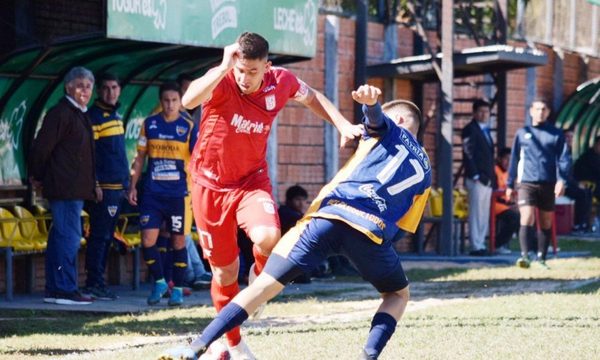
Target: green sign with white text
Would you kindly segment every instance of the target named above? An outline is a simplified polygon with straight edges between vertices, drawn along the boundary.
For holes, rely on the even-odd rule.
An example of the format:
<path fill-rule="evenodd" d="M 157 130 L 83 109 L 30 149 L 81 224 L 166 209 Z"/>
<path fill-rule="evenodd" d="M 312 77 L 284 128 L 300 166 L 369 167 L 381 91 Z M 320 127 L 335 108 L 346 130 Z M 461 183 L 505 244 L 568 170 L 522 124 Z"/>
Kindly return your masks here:
<path fill-rule="evenodd" d="M 249 31 L 259 33 L 269 41 L 271 53 L 308 57 L 313 57 L 316 51 L 318 0 L 139 0 L 107 0 L 107 37 L 113 38 L 198 46 L 220 48 L 234 42 L 240 32 Z"/>

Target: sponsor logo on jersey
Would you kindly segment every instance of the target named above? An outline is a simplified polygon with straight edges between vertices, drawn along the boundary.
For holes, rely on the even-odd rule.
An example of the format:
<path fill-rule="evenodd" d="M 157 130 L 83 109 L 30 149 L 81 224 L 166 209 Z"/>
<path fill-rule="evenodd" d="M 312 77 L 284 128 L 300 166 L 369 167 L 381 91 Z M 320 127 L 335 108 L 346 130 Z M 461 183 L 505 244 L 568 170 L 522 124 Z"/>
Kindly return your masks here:
<path fill-rule="evenodd" d="M 386 227 L 385 222 L 381 218 L 377 216 L 358 209 L 350 205 L 343 201 L 335 199 L 331 199 L 327 201 L 327 205 L 339 208 L 375 224 L 380 230 L 384 231 Z"/>
<path fill-rule="evenodd" d="M 156 121 L 157 120 L 152 120 L 151 124 L 149 125 L 149 129 L 157 129 L 158 127 Z"/>
<path fill-rule="evenodd" d="M 158 135 L 158 139 L 166 140 L 170 140 L 174 139 L 174 136 L 170 135 L 162 134 L 163 133 L 159 134 Z"/>
<path fill-rule="evenodd" d="M 108 206 L 107 209 L 110 216 L 113 217 L 115 216 L 118 209 L 118 207 L 116 206 Z"/>
<path fill-rule="evenodd" d="M 530 133 L 525 133 L 524 138 L 524 139 L 528 140 L 532 138 L 532 134 Z"/>
<path fill-rule="evenodd" d="M 176 126 L 176 132 L 178 136 L 182 136 L 187 133 L 188 129 L 187 127 L 183 126 Z"/>
<path fill-rule="evenodd" d="M 266 110 L 273 110 L 276 106 L 276 100 L 275 95 L 269 95 L 265 97 L 265 100 Z"/>
<path fill-rule="evenodd" d="M 307 98 L 309 93 L 309 89 L 308 85 L 301 80 L 297 79 L 300 86 L 295 95 L 294 94 L 294 99 L 297 101 L 303 101 Z"/>
<path fill-rule="evenodd" d="M 387 205 L 385 199 L 384 199 L 377 194 L 372 184 L 364 184 L 360 186 L 359 187 L 359 191 L 360 191 L 367 195 L 376 205 L 380 212 L 381 213 L 387 210 Z"/>
<path fill-rule="evenodd" d="M 248 119 L 244 119 L 242 115 L 234 114 L 230 124 L 236 128 L 236 133 L 244 133 L 248 134 L 253 133 L 262 133 L 265 129 L 263 122 L 253 121 Z"/>
<path fill-rule="evenodd" d="M 270 86 L 266 86 L 262 91 L 264 93 L 270 92 L 271 91 L 275 89 L 277 87 L 274 85 L 268 85 Z"/>

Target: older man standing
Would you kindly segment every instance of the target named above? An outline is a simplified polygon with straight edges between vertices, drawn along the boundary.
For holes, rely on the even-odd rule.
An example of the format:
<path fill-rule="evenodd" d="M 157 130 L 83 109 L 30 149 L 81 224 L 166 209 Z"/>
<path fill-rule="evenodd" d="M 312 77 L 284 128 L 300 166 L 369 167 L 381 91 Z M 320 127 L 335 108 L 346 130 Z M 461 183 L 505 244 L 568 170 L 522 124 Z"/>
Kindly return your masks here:
<path fill-rule="evenodd" d="M 73 67 L 64 78 L 65 96 L 46 114 L 41 128 L 33 144 L 29 160 L 29 172 L 32 185 L 37 188 L 42 188 L 43 196 L 49 200 L 53 221 L 53 225 L 48 238 L 45 267 L 46 279 L 44 302 L 66 305 L 83 305 L 92 303 L 92 299 L 84 296 L 78 291 L 76 259 L 82 235 L 81 216 L 84 200 L 96 200 L 101 189 L 96 184 L 95 167 L 94 140 L 90 121 L 86 113 L 88 103 L 91 97 L 94 83 L 94 76 L 90 71 L 82 67 Z"/>

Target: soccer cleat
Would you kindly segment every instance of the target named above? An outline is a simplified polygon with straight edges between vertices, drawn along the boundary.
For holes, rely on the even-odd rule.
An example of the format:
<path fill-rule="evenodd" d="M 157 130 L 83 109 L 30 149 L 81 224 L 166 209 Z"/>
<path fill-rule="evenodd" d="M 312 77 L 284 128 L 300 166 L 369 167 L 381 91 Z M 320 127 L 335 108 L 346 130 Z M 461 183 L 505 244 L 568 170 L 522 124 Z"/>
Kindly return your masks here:
<path fill-rule="evenodd" d="M 523 268 L 525 269 L 530 267 L 530 263 L 531 263 L 528 257 L 524 257 L 522 256 L 516 261 L 516 265 L 521 268 Z"/>
<path fill-rule="evenodd" d="M 260 318 L 266 307 L 266 303 L 262 303 L 264 304 L 259 305 L 257 309 L 249 316 L 250 320 L 256 320 Z M 248 278 L 248 284 L 250 285 L 254 282 L 257 277 L 257 276 L 254 271 L 255 265 L 256 264 L 252 264 L 250 267 Z"/>
<path fill-rule="evenodd" d="M 198 358 L 197 354 L 193 351 L 191 347 L 187 346 L 177 346 L 179 347 L 172 348 L 167 350 L 162 354 L 158 357 L 158 360 L 197 360 Z"/>
<path fill-rule="evenodd" d="M 237 345 L 233 346 L 228 346 L 229 353 L 231 360 L 256 360 L 255 356 L 253 354 L 243 340 L 241 340 Z"/>
<path fill-rule="evenodd" d="M 154 305 L 160 302 L 160 300 L 165 293 L 167 292 L 168 288 L 168 287 L 167 283 L 163 280 L 164 281 L 159 281 L 155 282 L 151 293 L 147 300 L 148 305 Z"/>
<path fill-rule="evenodd" d="M 232 358 L 228 349 L 224 344 L 218 341 L 214 341 L 197 360 L 228 360 L 232 359 Z"/>
<path fill-rule="evenodd" d="M 171 306 L 179 306 L 183 304 L 183 289 L 178 287 L 174 287 L 171 291 L 171 295 L 168 301 L 168 305 Z"/>

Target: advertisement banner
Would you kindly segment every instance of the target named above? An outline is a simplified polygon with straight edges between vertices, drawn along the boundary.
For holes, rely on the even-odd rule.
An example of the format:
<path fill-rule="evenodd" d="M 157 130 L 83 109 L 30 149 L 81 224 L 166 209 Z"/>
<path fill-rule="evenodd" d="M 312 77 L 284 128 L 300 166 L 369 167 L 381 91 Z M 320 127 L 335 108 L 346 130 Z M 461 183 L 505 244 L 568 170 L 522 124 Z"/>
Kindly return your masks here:
<path fill-rule="evenodd" d="M 316 51 L 318 0 L 201 0 L 107 0 L 107 37 L 121 39 L 221 48 L 233 42 L 241 32 L 248 31 L 259 33 L 269 41 L 272 53 L 308 57 L 313 57 Z"/>

